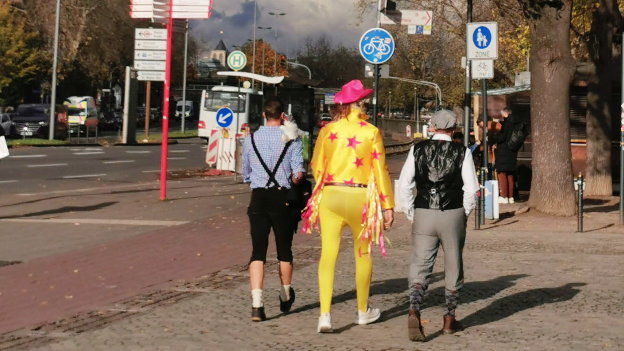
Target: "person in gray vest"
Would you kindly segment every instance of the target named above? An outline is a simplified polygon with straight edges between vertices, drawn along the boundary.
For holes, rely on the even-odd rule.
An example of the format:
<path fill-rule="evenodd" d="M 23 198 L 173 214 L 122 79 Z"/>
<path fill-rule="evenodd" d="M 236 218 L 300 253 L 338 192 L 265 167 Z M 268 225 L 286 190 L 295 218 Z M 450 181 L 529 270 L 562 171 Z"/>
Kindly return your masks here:
<path fill-rule="evenodd" d="M 451 334 L 462 328 L 454 315 L 459 299 L 459 290 L 464 286 L 462 253 L 465 239 L 467 216 L 475 207 L 475 196 L 479 188 L 471 153 L 462 144 L 451 142 L 457 116 L 450 110 L 440 110 L 433 114 L 431 120 L 434 136 L 429 140 L 424 140 L 412 146 L 401 172 L 397 187 L 396 207 L 413 221 L 412 234 L 411 260 L 409 270 L 409 294 L 410 306 L 408 314 L 408 334 L 411 341 L 425 341 L 426 339 L 420 319 L 420 312 L 438 251 L 441 244 L 444 251 L 445 292 L 447 311 L 443 318 L 443 333 Z"/>

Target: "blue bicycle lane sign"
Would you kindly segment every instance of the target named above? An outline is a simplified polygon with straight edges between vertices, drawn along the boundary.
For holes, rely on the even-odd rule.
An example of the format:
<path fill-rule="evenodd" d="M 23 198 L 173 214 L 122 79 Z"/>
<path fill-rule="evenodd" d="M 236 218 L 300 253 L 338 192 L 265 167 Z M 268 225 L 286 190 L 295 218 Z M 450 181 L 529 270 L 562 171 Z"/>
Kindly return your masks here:
<path fill-rule="evenodd" d="M 394 53 L 395 45 L 392 35 L 387 31 L 381 28 L 372 28 L 365 32 L 362 36 L 359 43 L 359 51 L 363 58 L 370 63 L 375 64 L 380 64 L 384 63 L 390 59 Z"/>
<path fill-rule="evenodd" d="M 233 118 L 233 111 L 227 107 L 223 107 L 216 112 L 216 121 L 219 126 L 223 128 L 226 128 L 232 124 Z"/>

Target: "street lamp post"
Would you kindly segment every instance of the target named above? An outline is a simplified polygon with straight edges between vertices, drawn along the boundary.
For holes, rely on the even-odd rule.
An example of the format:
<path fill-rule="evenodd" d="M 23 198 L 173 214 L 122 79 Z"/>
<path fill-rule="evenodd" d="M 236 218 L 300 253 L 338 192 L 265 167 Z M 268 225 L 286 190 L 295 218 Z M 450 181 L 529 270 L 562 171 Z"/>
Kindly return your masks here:
<path fill-rule="evenodd" d="M 252 73 L 256 74 L 255 73 L 255 65 L 256 45 L 256 34 L 257 6 L 257 0 L 255 0 L 254 3 L 254 12 L 253 33 L 253 39 L 252 60 Z M 252 89 L 255 89 L 255 79 L 252 79 Z"/>
<path fill-rule="evenodd" d="M 264 41 L 263 40 L 262 53 L 262 75 L 265 75 L 265 56 L 266 46 Z M 269 31 L 273 28 L 271 27 L 264 27 L 260 26 L 256 28 L 262 30 L 269 30 Z M 261 90 L 264 91 L 264 82 L 261 82 Z"/>
<path fill-rule="evenodd" d="M 54 139 L 56 105 L 55 107 L 56 100 L 57 76 L 58 53 L 59 39 L 60 17 L 60 4 L 61 0 L 56 0 L 56 14 L 55 23 L 54 46 L 52 76 L 51 97 L 51 101 L 49 127 L 49 141 Z"/>
<path fill-rule="evenodd" d="M 275 31 L 275 48 L 274 52 L 275 52 L 274 71 L 277 76 L 277 41 L 278 35 L 277 26 L 274 27 Z M 278 16 L 282 16 L 286 15 L 286 13 L 280 12 L 281 13 L 273 12 L 269 12 L 268 14 L 276 17 L 276 19 L 280 17 Z M 276 88 L 277 90 L 277 85 Z"/>

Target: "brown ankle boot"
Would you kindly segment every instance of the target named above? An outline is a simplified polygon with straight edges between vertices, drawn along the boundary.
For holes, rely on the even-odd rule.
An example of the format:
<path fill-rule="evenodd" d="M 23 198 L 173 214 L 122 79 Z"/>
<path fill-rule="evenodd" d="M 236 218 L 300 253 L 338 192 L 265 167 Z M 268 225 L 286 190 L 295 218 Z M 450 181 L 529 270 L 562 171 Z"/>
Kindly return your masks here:
<path fill-rule="evenodd" d="M 422 342 L 426 340 L 426 337 L 424 333 L 420 318 L 420 313 L 415 309 L 409 309 L 408 316 L 408 333 L 410 341 L 420 341 Z"/>
<path fill-rule="evenodd" d="M 443 333 L 446 334 L 452 334 L 463 329 L 459 321 L 456 320 L 455 316 L 448 315 L 444 315 L 443 320 L 444 321 L 443 328 Z"/>

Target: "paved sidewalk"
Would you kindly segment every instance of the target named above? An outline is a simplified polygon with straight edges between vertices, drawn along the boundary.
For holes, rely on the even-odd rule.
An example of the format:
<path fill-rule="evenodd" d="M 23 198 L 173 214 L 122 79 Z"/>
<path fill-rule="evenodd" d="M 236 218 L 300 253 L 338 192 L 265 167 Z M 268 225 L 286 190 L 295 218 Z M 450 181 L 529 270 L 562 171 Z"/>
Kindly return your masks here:
<path fill-rule="evenodd" d="M 297 235 L 294 243 L 296 266 L 294 284 L 298 297 L 291 315 L 283 316 L 278 313 L 278 284 L 275 260 L 269 262 L 266 286 L 266 306 L 270 320 L 263 323 L 250 323 L 250 300 L 245 265 L 250 250 L 245 209 L 250 194 L 246 187 L 221 178 L 211 183 L 195 180 L 181 180 L 171 188 L 172 202 L 147 201 L 142 193 L 109 191 L 76 198 L 64 196 L 4 206 L 6 216 L 13 217 L 30 210 L 39 219 L 53 207 L 69 202 L 86 205 L 109 200 L 113 205 L 90 212 L 90 218 L 183 220 L 188 223 L 159 229 L 131 228 L 122 224 L 118 229 L 97 229 L 102 233 L 118 233 L 116 239 L 102 238 L 93 245 L 77 244 L 73 250 L 44 249 L 28 254 L 35 258 L 20 264 L 0 268 L 0 344 L 0 349 L 83 350 L 405 350 L 463 349 L 624 350 L 624 320 L 622 314 L 624 307 L 624 228 L 617 223 L 617 200 L 612 197 L 588 199 L 584 233 L 576 233 L 576 218 L 555 218 L 531 212 L 522 214 L 523 203 L 502 206 L 503 220 L 489 223 L 478 231 L 472 230 L 474 221 L 471 217 L 465 253 L 466 284 L 458 314 L 468 328 L 455 336 L 440 335 L 443 311 L 442 260 L 440 256 L 423 315 L 430 342 L 419 344 L 408 342 L 406 328 L 406 283 L 410 225 L 400 213 L 395 226 L 388 233 L 393 242 L 387 257 L 376 256 L 370 304 L 382 309 L 382 320 L 369 326 L 355 326 L 355 301 L 350 234 L 345 235 L 336 276 L 333 311 L 335 335 L 317 335 L 316 330 L 318 311 L 316 264 L 319 254 L 319 236 Z M 390 161 L 390 168 L 396 178 L 403 156 Z M 73 213 L 61 213 L 58 218 L 77 218 Z M 16 242 L 13 251 L 27 250 Z M 17 224 L 3 223 L 6 228 L 18 228 Z M 143 217 L 137 218 L 136 208 L 141 208 Z M 86 232 L 74 230 L 74 237 Z"/>
<path fill-rule="evenodd" d="M 332 314 L 336 334 L 322 335 L 316 333 L 318 306 L 316 281 L 317 237 L 296 244 L 296 269 L 294 283 L 298 298 L 290 315 L 280 315 L 278 307 L 278 284 L 275 261 L 270 265 L 265 290 L 268 322 L 250 323 L 250 299 L 244 266 L 239 263 L 214 274 L 154 289 L 154 293 L 137 297 L 115 305 L 124 314 L 110 317 L 110 309 L 99 309 L 100 318 L 89 316 L 62 321 L 55 325 L 46 325 L 35 331 L 24 331 L 12 334 L 29 337 L 33 342 L 22 345 L 26 349 L 57 350 L 375 350 L 492 350 L 515 349 L 554 350 L 624 350 L 624 318 L 624 274 L 621 267 L 624 263 L 624 237 L 621 226 L 606 223 L 616 218 L 614 213 L 595 212 L 589 224 L 601 228 L 588 233 L 573 233 L 565 227 L 574 224 L 573 219 L 558 220 L 530 213 L 513 216 L 478 231 L 469 230 L 465 253 L 466 284 L 458 314 L 467 329 L 453 336 L 441 335 L 443 305 L 442 257 L 439 257 L 423 314 L 426 332 L 431 340 L 426 343 L 412 343 L 407 338 L 405 314 L 408 306 L 406 276 L 409 241 L 408 237 L 409 223 L 400 216 L 390 234 L 394 242 L 386 257 L 376 257 L 370 303 L 383 311 L 381 321 L 367 326 L 354 325 L 355 303 L 351 241 L 345 234 L 337 271 Z"/>

